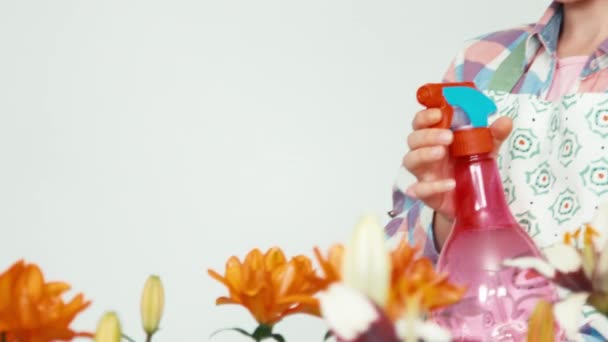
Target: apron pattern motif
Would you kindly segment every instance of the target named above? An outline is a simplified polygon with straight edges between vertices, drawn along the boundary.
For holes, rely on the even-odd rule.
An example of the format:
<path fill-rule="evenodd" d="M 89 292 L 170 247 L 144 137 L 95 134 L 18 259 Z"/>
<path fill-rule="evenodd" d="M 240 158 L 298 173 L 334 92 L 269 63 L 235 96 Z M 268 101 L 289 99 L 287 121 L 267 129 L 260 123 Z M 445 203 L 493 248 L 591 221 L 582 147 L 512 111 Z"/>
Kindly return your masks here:
<path fill-rule="evenodd" d="M 510 148 L 502 148 L 497 158 L 497 162 L 503 181 L 505 195 L 512 211 L 520 223 L 541 248 L 560 241 L 564 233 L 574 230 L 592 218 L 600 201 L 608 199 L 608 152 L 605 147 L 608 136 L 608 96 L 601 94 L 572 94 L 554 102 L 546 101 L 533 94 L 514 94 L 504 91 L 485 91 L 487 95 L 496 103 L 498 111 L 495 117 L 507 116 L 513 119 L 513 131 L 505 144 Z"/>
<path fill-rule="evenodd" d="M 602 156 L 602 158 L 592 161 L 580 174 L 582 180 L 584 185 L 591 191 L 600 196 L 607 192 L 608 192 L 608 159 Z"/>

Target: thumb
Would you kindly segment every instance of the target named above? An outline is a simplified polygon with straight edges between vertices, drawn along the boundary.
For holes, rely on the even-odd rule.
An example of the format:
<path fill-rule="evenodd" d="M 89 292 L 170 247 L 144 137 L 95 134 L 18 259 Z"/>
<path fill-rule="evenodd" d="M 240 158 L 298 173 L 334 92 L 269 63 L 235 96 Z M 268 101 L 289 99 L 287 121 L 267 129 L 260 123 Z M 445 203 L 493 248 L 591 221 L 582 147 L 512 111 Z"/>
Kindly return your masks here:
<path fill-rule="evenodd" d="M 491 132 L 493 137 L 494 149 L 494 154 L 496 154 L 500 148 L 502 144 L 507 138 L 511 132 L 513 127 L 513 123 L 511 118 L 507 117 L 501 117 L 494 121 L 490 127 Z"/>

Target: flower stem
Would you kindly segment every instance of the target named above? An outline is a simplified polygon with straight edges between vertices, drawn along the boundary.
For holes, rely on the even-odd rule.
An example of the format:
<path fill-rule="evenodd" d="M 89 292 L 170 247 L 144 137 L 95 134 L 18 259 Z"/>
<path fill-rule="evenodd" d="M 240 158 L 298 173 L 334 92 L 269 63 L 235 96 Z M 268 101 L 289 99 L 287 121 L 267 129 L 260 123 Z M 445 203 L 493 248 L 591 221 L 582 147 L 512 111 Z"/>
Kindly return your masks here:
<path fill-rule="evenodd" d="M 135 342 L 135 340 L 127 335 L 123 333 L 122 336 L 122 338 L 130 342 Z"/>
<path fill-rule="evenodd" d="M 146 338 L 146 342 L 151 342 L 152 338 L 152 335 L 154 334 L 147 334 Z"/>

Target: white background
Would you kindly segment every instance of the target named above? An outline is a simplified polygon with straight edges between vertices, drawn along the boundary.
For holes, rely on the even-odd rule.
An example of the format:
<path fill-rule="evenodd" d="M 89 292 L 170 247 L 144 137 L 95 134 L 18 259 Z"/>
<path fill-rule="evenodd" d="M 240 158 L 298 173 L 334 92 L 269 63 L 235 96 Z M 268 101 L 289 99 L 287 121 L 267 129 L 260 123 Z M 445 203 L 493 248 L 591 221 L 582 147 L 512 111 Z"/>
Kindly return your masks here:
<path fill-rule="evenodd" d="M 148 273 L 160 274 L 166 287 L 166 312 L 156 341 L 206 341 L 214 329 L 237 326 L 252 330 L 254 323 L 241 307 L 214 307 L 214 299 L 226 290 L 207 276 L 209 266 L 223 273 L 223 262 L 232 254 L 242 257 L 252 247 L 282 246 L 288 254 L 301 253 L 311 255 L 312 248 L 347 239 L 358 216 L 367 211 L 383 214 L 391 208 L 391 186 L 406 148 L 405 141 L 413 114 L 418 108 L 413 98 L 418 85 L 439 80 L 462 41 L 486 32 L 537 20 L 548 1 L 513 0 L 383 1 L 294 0 L 54 1 L 0 0 L 0 270 L 20 258 L 40 264 L 49 280 L 66 280 L 95 303 L 75 321 L 74 327 L 93 331 L 103 310 L 117 310 L 127 333 L 141 340 L 138 306 L 141 287 Z M 325 330 L 323 324 L 314 318 L 296 315 L 276 327 L 291 341 L 320 341 Z M 229 333 L 216 337 L 214 341 L 238 341 L 242 338 Z"/>

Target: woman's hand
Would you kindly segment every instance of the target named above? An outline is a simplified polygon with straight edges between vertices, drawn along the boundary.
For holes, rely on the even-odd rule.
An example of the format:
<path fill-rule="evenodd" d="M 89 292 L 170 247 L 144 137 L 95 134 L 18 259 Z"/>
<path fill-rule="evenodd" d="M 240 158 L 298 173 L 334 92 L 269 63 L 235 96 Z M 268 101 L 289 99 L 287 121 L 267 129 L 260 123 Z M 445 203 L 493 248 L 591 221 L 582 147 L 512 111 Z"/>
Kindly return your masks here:
<path fill-rule="evenodd" d="M 450 129 L 431 128 L 441 120 L 441 113 L 439 109 L 425 109 L 416 114 L 413 121 L 413 130 L 407 140 L 410 151 L 403 157 L 403 166 L 416 177 L 417 181 L 408 188 L 407 194 L 424 202 L 427 206 L 435 211 L 434 229 L 438 245 L 442 246 L 453 222 L 454 214 L 453 192 L 455 187 L 455 182 L 453 178 L 453 162 L 448 152 L 448 147 L 453 139 L 453 133 Z M 496 155 L 500 147 L 512 130 L 512 120 L 507 117 L 500 117 L 490 127 L 494 140 L 494 155 Z"/>

